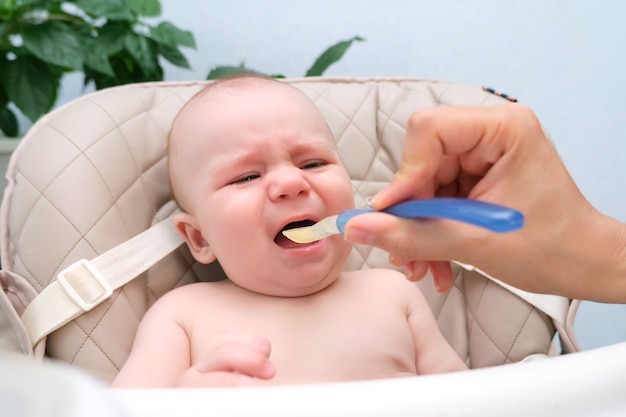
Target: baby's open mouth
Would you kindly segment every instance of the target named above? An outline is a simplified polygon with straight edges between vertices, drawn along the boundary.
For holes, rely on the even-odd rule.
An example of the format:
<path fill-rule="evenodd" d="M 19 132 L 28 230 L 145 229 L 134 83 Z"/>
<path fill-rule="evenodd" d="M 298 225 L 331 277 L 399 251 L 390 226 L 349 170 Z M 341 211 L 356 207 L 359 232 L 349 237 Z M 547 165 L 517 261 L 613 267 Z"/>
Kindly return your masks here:
<path fill-rule="evenodd" d="M 293 248 L 305 246 L 309 245 L 312 243 L 303 244 L 297 243 L 291 240 L 283 235 L 282 231 L 296 228 L 301 227 L 310 226 L 316 223 L 312 220 L 303 220 L 301 221 L 293 222 L 286 225 L 275 237 L 274 242 L 278 245 L 285 248 Z"/>

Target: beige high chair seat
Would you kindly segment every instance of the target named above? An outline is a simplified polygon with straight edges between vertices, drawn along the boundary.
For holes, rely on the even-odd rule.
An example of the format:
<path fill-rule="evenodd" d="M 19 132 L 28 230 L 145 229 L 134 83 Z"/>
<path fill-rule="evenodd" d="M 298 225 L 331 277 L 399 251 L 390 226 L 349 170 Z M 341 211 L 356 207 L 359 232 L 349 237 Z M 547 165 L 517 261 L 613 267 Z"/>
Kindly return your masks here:
<path fill-rule="evenodd" d="M 174 210 L 168 185 L 166 161 L 166 139 L 172 120 L 182 105 L 208 82 L 192 82 L 161 82 L 123 86 L 88 94 L 48 114 L 33 126 L 13 155 L 7 174 L 8 183 L 1 209 L 1 275 L 3 291 L 0 296 L 0 351 L 16 351 L 37 357 L 47 355 L 80 367 L 105 381 L 111 381 L 128 356 L 137 326 L 150 304 L 172 288 L 200 280 L 224 279 L 219 265 L 198 265 L 183 245 L 128 284 L 114 291 L 110 298 L 39 340 L 31 340 L 20 317 L 34 297 L 55 280 L 59 271 L 81 259 L 92 259 L 147 229 Z M 414 110 L 436 106 L 463 105 L 476 106 L 502 104 L 508 101 L 476 87 L 446 82 L 412 79 L 303 78 L 287 80 L 312 98 L 326 117 L 338 143 L 339 150 L 352 179 L 356 206 L 364 206 L 369 198 L 388 183 L 399 166 L 407 119 Z M 436 294 L 428 277 L 418 284 L 424 292 L 447 339 L 472 369 L 520 361 L 535 354 L 548 355 L 557 328 L 565 351 L 578 349 L 570 329 L 577 304 L 565 299 L 541 299 L 538 303 L 474 271 L 454 265 L 456 276 L 454 287 L 448 294 Z M 362 246 L 353 248 L 347 269 L 389 267 L 386 252 Z"/>

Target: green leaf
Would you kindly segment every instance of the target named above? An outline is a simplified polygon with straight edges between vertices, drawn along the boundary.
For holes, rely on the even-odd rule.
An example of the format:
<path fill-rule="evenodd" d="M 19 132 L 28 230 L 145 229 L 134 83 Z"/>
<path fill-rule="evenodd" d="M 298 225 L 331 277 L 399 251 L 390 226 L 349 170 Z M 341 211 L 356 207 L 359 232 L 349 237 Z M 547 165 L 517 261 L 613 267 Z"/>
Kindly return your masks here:
<path fill-rule="evenodd" d="M 27 6 L 33 4 L 39 3 L 42 1 L 40 0 L 22 0 L 18 1 L 14 0 L 2 0 L 0 3 L 0 10 L 2 9 L 6 9 L 10 11 L 15 11 L 18 7 L 22 8 L 23 6 Z"/>
<path fill-rule="evenodd" d="M 85 67 L 89 67 L 101 73 L 113 76 L 113 70 L 109 62 L 108 57 L 110 55 L 107 49 L 109 46 L 106 41 L 99 37 L 91 28 L 84 26 L 75 26 L 75 34 L 79 40 L 80 52 Z"/>
<path fill-rule="evenodd" d="M 84 55 L 85 65 L 101 73 L 111 76 L 115 76 L 113 69 L 110 64 L 106 55 L 102 51 L 97 48 L 92 49 L 84 51 Z"/>
<path fill-rule="evenodd" d="M 0 130 L 8 137 L 13 137 L 17 136 L 18 132 L 18 122 L 16 117 L 14 113 L 7 107 L 0 109 Z"/>
<path fill-rule="evenodd" d="M 159 52 L 164 58 L 177 67 L 189 69 L 191 68 L 189 63 L 185 56 L 176 48 L 171 48 L 161 45 L 159 47 Z"/>
<path fill-rule="evenodd" d="M 85 85 L 93 81 L 97 90 L 113 86 L 141 82 L 163 80 L 162 69 L 158 66 L 154 73 L 148 74 L 144 73 L 135 58 L 130 55 L 128 51 L 123 51 L 109 58 L 114 71 L 115 76 L 113 77 L 98 73 L 86 68 L 85 73 Z"/>
<path fill-rule="evenodd" d="M 134 21 L 135 19 L 128 0 L 76 0 L 75 4 L 84 10 L 85 12 L 94 17 L 104 17 L 110 20 L 119 20 Z"/>
<path fill-rule="evenodd" d="M 184 46 L 192 48 L 196 47 L 194 35 L 189 31 L 185 31 L 178 28 L 174 25 L 168 22 L 161 22 L 158 26 L 150 28 L 150 37 L 158 43 L 167 47 L 174 48 L 180 46 Z"/>
<path fill-rule="evenodd" d="M 124 58 L 119 56 L 115 56 L 111 58 L 111 64 L 114 70 L 114 76 L 106 75 L 95 71 L 89 68 L 85 68 L 84 84 L 85 88 L 90 82 L 94 83 L 96 90 L 100 90 L 101 89 L 133 82 L 133 77 L 129 73 L 129 65 L 127 65 Z M 131 68 L 138 67 L 130 57 L 128 58 L 134 63 L 129 64 Z"/>
<path fill-rule="evenodd" d="M 56 93 L 58 85 L 58 80 L 46 64 L 35 58 L 26 56 L 28 57 L 19 57 L 13 61 L 9 61 L 0 73 L 1 80 L 7 93 L 8 98 L 33 122 L 46 112 L 50 110 L 56 99 Z"/>
<path fill-rule="evenodd" d="M 7 106 L 10 101 L 5 90 L 2 72 L 0 72 L 0 107 L 4 107 Z M 6 66 L 9 61 L 0 56 L 0 62 L 2 69 Z"/>
<path fill-rule="evenodd" d="M 161 5 L 159 0 L 129 0 L 130 9 L 138 15 L 146 17 L 158 17 L 161 13 Z"/>
<path fill-rule="evenodd" d="M 158 71 L 158 64 L 156 54 L 151 48 L 148 39 L 134 33 L 129 33 L 125 38 L 125 45 L 128 52 L 137 62 L 143 71 L 148 76 Z"/>
<path fill-rule="evenodd" d="M 342 41 L 330 47 L 319 56 L 311 67 L 306 73 L 305 77 L 314 76 L 320 76 L 327 70 L 330 65 L 340 60 L 355 40 L 356 41 L 365 41 L 360 36 L 356 36 L 348 40 Z"/>
<path fill-rule="evenodd" d="M 258 72 L 245 67 L 243 63 L 238 66 L 219 66 L 212 69 L 207 76 L 207 80 L 214 80 L 226 77 L 240 74 L 244 74 L 255 73 L 259 74 Z"/>
<path fill-rule="evenodd" d="M 24 47 L 34 55 L 44 61 L 61 67 L 79 70 L 82 70 L 82 59 L 80 53 L 80 44 L 77 35 L 66 23 L 58 21 L 50 21 L 35 25 L 27 25 L 23 27 L 22 35 Z"/>
<path fill-rule="evenodd" d="M 127 35 L 133 33 L 131 26 L 129 24 L 120 22 L 107 22 L 98 32 L 97 38 L 100 44 L 105 50 L 107 55 L 113 55 L 123 50 L 125 46 L 125 40 Z"/>
<path fill-rule="evenodd" d="M 85 66 L 87 66 L 101 73 L 111 76 L 115 75 L 108 59 L 108 54 L 105 46 L 99 39 L 88 37 L 84 37 L 82 44 L 82 53 Z"/>

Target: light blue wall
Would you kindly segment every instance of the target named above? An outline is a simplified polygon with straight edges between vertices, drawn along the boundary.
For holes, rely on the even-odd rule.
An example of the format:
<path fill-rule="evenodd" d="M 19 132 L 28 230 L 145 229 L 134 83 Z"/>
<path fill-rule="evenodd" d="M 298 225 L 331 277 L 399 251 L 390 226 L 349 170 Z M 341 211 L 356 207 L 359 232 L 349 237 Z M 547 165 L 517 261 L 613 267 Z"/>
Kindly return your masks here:
<path fill-rule="evenodd" d="M 366 42 L 355 44 L 342 61 L 330 69 L 326 75 L 349 76 L 405 76 L 451 80 L 480 86 L 487 85 L 506 91 L 534 109 L 555 141 L 564 161 L 585 195 L 600 210 L 626 222 L 625 186 L 626 172 L 626 133 L 623 128 L 626 117 L 626 3 L 618 0 L 533 0 L 515 1 L 479 0 L 387 0 L 383 1 L 335 0 L 296 1 L 278 0 L 251 1 L 162 0 L 165 19 L 195 33 L 198 49 L 185 51 L 191 62 L 193 72 L 167 67 L 167 78 L 171 80 L 202 78 L 216 65 L 235 65 L 244 61 L 249 67 L 265 72 L 301 77 L 320 52 L 335 42 L 358 34 L 366 38 Z M 585 303 L 579 313 L 576 327 L 582 346 L 588 348 L 626 339 L 626 307 Z M 66 86 L 66 98 L 78 90 L 77 83 Z"/>

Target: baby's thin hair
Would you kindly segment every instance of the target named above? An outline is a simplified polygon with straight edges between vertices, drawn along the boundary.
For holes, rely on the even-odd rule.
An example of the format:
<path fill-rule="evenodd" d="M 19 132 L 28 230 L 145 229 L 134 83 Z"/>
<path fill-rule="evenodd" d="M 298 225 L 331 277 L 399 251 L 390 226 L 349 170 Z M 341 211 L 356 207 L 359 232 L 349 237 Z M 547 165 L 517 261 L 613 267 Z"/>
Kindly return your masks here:
<path fill-rule="evenodd" d="M 215 92 L 245 90 L 251 88 L 256 88 L 264 86 L 288 85 L 272 77 L 253 72 L 247 72 L 232 75 L 219 79 L 209 84 L 193 96 L 189 101 L 190 102 L 199 97 Z"/>

